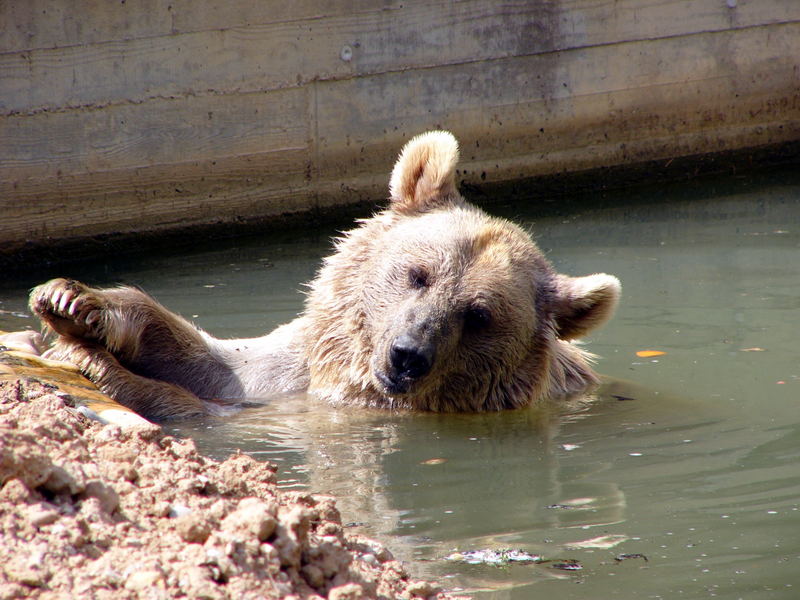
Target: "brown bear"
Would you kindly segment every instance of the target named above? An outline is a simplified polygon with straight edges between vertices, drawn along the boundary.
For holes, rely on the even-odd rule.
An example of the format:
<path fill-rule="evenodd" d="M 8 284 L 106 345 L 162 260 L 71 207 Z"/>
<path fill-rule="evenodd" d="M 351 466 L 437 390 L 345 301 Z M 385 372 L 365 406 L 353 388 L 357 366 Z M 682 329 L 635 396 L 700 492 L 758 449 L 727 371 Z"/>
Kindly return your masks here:
<path fill-rule="evenodd" d="M 544 398 L 579 393 L 598 381 L 589 364 L 591 356 L 572 342 L 611 317 L 621 292 L 618 279 L 605 273 L 576 278 L 556 273 L 526 231 L 506 220 L 490 216 L 461 198 L 454 179 L 459 147 L 451 133 L 434 130 L 410 140 L 402 151 L 390 178 L 390 205 L 338 239 L 310 287 L 304 310 L 296 319 L 261 338 L 218 340 L 165 308 L 142 291 L 129 287 L 94 289 L 74 281 L 55 279 L 32 290 L 30 307 L 58 337 L 48 356 L 73 362 L 107 394 L 145 416 L 158 419 L 215 411 L 228 402 L 305 389 L 330 403 L 434 411 L 481 411 L 520 407 Z"/>

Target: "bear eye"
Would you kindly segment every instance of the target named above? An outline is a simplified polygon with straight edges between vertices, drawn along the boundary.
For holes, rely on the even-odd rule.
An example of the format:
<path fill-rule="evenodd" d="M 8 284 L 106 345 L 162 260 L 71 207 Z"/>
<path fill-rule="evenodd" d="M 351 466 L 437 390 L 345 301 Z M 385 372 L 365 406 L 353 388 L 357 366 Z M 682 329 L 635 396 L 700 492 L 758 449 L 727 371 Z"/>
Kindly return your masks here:
<path fill-rule="evenodd" d="M 469 308 L 468 308 L 464 315 L 464 324 L 467 329 L 476 331 L 486 328 L 491 322 L 491 314 L 488 309 L 482 306 L 474 306 Z"/>
<path fill-rule="evenodd" d="M 429 283 L 429 273 L 423 267 L 415 266 L 409 269 L 408 277 L 409 277 L 410 286 L 416 289 L 420 289 L 428 287 Z"/>

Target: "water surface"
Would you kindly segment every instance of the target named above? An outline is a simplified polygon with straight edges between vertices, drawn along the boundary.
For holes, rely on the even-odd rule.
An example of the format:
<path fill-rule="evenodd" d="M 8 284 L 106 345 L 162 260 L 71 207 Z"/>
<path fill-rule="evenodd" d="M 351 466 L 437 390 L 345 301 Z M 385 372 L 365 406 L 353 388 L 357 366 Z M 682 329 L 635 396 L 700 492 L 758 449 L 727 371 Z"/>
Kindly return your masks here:
<path fill-rule="evenodd" d="M 351 529 L 383 539 L 415 575 L 435 577 L 450 589 L 463 589 L 485 598 L 660 598 L 791 599 L 800 597 L 800 363 L 797 346 L 800 313 L 800 180 L 794 169 L 743 177 L 727 177 L 548 202 L 494 199 L 487 209 L 525 223 L 559 270 L 576 275 L 605 271 L 621 277 L 624 297 L 615 320 L 588 340 L 588 349 L 602 357 L 598 369 L 612 380 L 592 401 L 565 409 L 546 407 L 479 415 L 414 415 L 356 410 L 330 410 L 301 396 L 281 398 L 226 419 L 208 419 L 171 426 L 174 433 L 193 437 L 203 451 L 220 459 L 238 449 L 279 464 L 283 486 L 335 495 Z M 122 282 L 141 285 L 168 306 L 220 337 L 251 336 L 289 320 L 302 308 L 302 283 L 310 279 L 328 248 L 333 229 L 299 235 L 242 240 L 186 254 L 116 261 L 107 257 L 97 263 L 2 284 L 0 330 L 33 325 L 25 313 L 26 288 L 47 277 L 66 274 L 100 285 Z M 556 561 L 533 565 L 471 565 L 446 559 L 457 551 L 516 548 Z M 575 572 L 554 567 L 569 558 L 583 567 Z M 638 350 L 660 350 L 665 355 L 637 358 Z"/>

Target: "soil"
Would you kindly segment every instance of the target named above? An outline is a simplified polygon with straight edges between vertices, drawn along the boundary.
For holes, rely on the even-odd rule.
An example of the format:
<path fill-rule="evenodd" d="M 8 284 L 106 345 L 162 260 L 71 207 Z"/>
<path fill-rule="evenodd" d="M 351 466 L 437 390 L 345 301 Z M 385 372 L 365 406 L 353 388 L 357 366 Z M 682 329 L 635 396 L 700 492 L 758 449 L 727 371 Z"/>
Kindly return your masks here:
<path fill-rule="evenodd" d="M 431 583 L 410 579 L 401 564 L 379 543 L 345 531 L 333 498 L 309 494 L 278 490 L 274 467 L 239 453 L 220 463 L 200 455 L 193 442 L 168 436 L 156 425 L 145 424 L 126 427 L 89 420 L 54 386 L 31 379 L 0 379 L 0 599 L 23 598 L 151 598 L 252 599 L 257 598 L 329 598 L 334 599 L 448 597 Z"/>

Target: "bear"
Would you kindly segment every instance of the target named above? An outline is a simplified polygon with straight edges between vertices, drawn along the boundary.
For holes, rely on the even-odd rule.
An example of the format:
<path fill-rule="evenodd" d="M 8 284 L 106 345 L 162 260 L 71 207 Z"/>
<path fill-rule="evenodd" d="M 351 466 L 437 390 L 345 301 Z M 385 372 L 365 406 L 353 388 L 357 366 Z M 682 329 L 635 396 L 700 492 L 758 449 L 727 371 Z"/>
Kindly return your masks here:
<path fill-rule="evenodd" d="M 459 145 L 450 132 L 431 131 L 412 138 L 403 148 L 389 178 L 389 205 L 339 237 L 311 283 L 301 314 L 263 337 L 219 340 L 168 310 L 143 291 L 132 287 L 97 289 L 73 280 L 54 279 L 31 290 L 30 308 L 56 340 L 45 356 L 72 362 L 107 395 L 144 416 L 155 421 L 224 411 L 246 400 L 303 390 L 334 405 L 444 412 L 494 411 L 521 407 L 546 399 L 579 394 L 599 383 L 591 364 L 593 357 L 575 341 L 610 319 L 618 302 L 621 288 L 618 278 L 602 273 L 579 277 L 558 274 L 526 231 L 508 220 L 491 216 L 462 197 L 455 184 Z"/>

